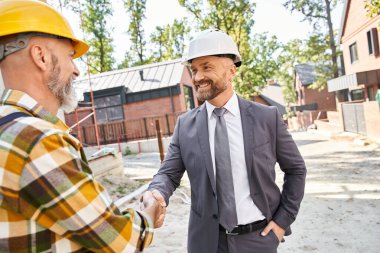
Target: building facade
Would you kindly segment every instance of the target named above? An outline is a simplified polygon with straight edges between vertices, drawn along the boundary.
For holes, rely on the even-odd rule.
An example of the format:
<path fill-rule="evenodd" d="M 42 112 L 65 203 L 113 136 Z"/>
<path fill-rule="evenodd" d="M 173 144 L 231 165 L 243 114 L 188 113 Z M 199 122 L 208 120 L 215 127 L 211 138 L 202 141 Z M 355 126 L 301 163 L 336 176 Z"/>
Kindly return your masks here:
<path fill-rule="evenodd" d="M 296 105 L 291 106 L 291 110 L 293 110 L 296 116 L 289 121 L 289 125 L 291 129 L 306 129 L 313 124 L 316 119 L 323 119 L 327 117 L 326 111 L 331 110 L 336 110 L 336 105 L 334 95 L 333 93 L 328 93 L 327 88 L 320 90 L 311 88 L 311 85 L 316 81 L 315 72 L 315 67 L 310 64 L 300 64 L 295 66 L 294 75 L 294 88 L 296 93 L 297 101 Z"/>
<path fill-rule="evenodd" d="M 65 115 L 66 123 L 71 127 L 92 112 L 91 103 L 90 81 L 93 94 L 97 125 L 101 143 L 110 143 L 119 140 L 129 140 L 155 136 L 154 121 L 159 120 L 164 134 L 170 135 L 173 131 L 177 117 L 182 113 L 199 105 L 192 85 L 191 74 L 188 68 L 181 64 L 181 60 L 176 60 L 107 72 L 76 80 L 73 85 L 77 88 L 82 88 L 83 100 L 79 103 L 79 107 L 75 112 Z M 94 117 L 89 117 L 88 119 L 80 123 L 80 127 L 74 127 L 72 131 L 83 142 L 93 146 L 95 137 Z"/>
<path fill-rule="evenodd" d="M 360 0 L 346 0 L 343 11 L 341 27 L 339 33 L 341 48 L 343 55 L 345 74 L 335 79 L 328 81 L 328 90 L 335 93 L 337 102 L 337 112 L 331 112 L 331 117 L 329 117 L 329 123 L 336 126 L 337 129 L 366 135 L 380 139 L 380 116 L 379 107 L 376 100 L 376 95 L 380 87 L 380 54 L 378 29 L 380 21 L 380 15 L 373 18 L 369 17 L 365 6 L 366 1 Z"/>

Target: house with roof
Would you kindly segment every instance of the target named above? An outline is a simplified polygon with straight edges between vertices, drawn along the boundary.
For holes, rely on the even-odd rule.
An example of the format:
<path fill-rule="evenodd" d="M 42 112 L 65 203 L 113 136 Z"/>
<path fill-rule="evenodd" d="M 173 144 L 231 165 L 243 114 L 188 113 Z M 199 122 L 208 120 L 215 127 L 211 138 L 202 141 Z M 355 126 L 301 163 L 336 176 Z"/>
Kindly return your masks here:
<path fill-rule="evenodd" d="M 154 128 L 154 120 L 159 118 L 164 135 L 173 133 L 176 118 L 182 113 L 199 105 L 193 89 L 190 71 L 187 67 L 181 64 L 181 59 L 174 60 L 101 73 L 75 80 L 74 85 L 77 89 L 82 88 L 83 100 L 79 103 L 79 107 L 75 112 L 65 115 L 66 123 L 71 127 L 93 111 L 87 106 L 91 105 L 91 87 L 93 93 L 96 116 L 101 142 L 106 143 L 115 142 L 118 138 L 122 140 L 141 138 L 147 138 L 155 135 Z M 93 116 L 82 122 L 79 127 L 73 128 L 73 134 L 79 137 L 83 137 L 81 141 L 88 144 L 94 144 L 95 133 Z"/>
<path fill-rule="evenodd" d="M 337 130 L 338 131 L 347 131 L 366 135 L 380 139 L 380 133 L 379 129 L 380 121 L 380 114 L 378 104 L 376 100 L 376 94 L 380 88 L 380 54 L 378 29 L 380 21 L 380 15 L 372 18 L 368 16 L 365 6 L 365 1 L 359 0 L 345 0 L 342 17 L 341 26 L 339 32 L 339 40 L 343 54 L 344 70 L 344 74 L 327 82 L 329 92 L 335 93 L 336 99 L 338 103 L 336 112 L 328 112 L 328 122 L 320 122 L 318 126 Z"/>
<path fill-rule="evenodd" d="M 259 103 L 270 106 L 276 106 L 280 113 L 282 115 L 286 114 L 286 107 L 284 97 L 282 92 L 282 88 L 278 83 L 274 82 L 269 82 L 263 89 L 260 94 L 261 95 L 255 96 L 252 99 L 252 100 Z"/>
<path fill-rule="evenodd" d="M 311 85 L 316 81 L 315 66 L 311 64 L 299 64 L 294 67 L 294 87 L 296 94 L 297 100 L 297 104 L 289 107 L 294 111 L 297 117 L 290 121 L 289 122 L 289 127 L 292 129 L 306 129 L 313 124 L 316 119 L 326 118 L 326 111 L 331 110 L 335 110 L 336 107 L 334 94 L 329 93 L 326 88 L 321 90 L 311 88 Z"/>

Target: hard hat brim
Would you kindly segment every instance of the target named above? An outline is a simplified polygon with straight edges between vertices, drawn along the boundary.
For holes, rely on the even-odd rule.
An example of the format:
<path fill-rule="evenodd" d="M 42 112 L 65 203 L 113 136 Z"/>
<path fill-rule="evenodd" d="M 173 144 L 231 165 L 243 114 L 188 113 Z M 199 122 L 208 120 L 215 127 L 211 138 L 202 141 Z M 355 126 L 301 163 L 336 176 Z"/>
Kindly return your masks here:
<path fill-rule="evenodd" d="M 72 40 L 74 43 L 75 55 L 74 53 L 73 59 L 78 58 L 85 54 L 89 49 L 89 45 L 83 41 L 78 39 L 72 39 Z"/>

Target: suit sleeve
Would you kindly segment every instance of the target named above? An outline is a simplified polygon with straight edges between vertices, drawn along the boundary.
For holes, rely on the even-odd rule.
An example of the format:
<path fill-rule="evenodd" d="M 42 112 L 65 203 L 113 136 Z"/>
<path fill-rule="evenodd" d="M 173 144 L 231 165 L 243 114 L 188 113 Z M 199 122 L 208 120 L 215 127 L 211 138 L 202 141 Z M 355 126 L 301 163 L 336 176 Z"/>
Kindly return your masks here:
<path fill-rule="evenodd" d="M 185 171 L 185 167 L 182 159 L 180 145 L 180 135 L 181 117 L 179 117 L 165 158 L 158 172 L 154 177 L 148 189 L 151 190 L 155 189 L 159 191 L 163 196 L 167 204 L 169 204 L 169 199 L 175 190 L 180 184 L 180 181 Z"/>
<path fill-rule="evenodd" d="M 306 173 L 306 167 L 303 159 L 294 141 L 289 133 L 288 133 L 286 125 L 282 119 L 280 114 L 276 109 L 276 150 L 277 162 L 279 163 L 281 170 L 285 173 L 284 177 L 284 181 L 280 204 L 278 209 L 274 215 L 273 220 L 284 229 L 287 229 L 294 221 L 299 210 L 304 193 Z"/>

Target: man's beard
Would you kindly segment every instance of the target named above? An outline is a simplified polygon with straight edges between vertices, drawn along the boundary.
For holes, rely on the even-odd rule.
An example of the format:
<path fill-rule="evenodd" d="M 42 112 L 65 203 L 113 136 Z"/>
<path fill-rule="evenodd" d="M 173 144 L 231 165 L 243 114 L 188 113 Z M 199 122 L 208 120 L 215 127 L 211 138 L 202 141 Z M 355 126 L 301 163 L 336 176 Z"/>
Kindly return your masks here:
<path fill-rule="evenodd" d="M 72 84 L 74 77 L 72 76 L 67 80 L 60 80 L 60 76 L 61 70 L 58 64 L 58 59 L 53 53 L 51 58 L 52 64 L 52 69 L 49 76 L 48 85 L 49 90 L 51 91 L 58 101 L 61 109 L 66 113 L 72 112 L 77 106 L 78 101 L 74 90 Z"/>
<path fill-rule="evenodd" d="M 206 78 L 201 81 L 197 82 L 195 82 L 196 93 L 198 100 L 203 101 L 208 100 L 212 100 L 225 90 L 227 89 L 226 73 L 224 73 L 221 82 L 223 82 L 223 86 L 222 87 L 218 87 L 213 80 L 209 79 L 206 79 Z M 203 84 L 207 84 L 209 85 L 206 89 L 198 88 L 200 87 L 198 86 Z"/>

